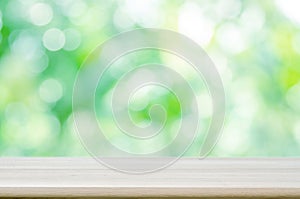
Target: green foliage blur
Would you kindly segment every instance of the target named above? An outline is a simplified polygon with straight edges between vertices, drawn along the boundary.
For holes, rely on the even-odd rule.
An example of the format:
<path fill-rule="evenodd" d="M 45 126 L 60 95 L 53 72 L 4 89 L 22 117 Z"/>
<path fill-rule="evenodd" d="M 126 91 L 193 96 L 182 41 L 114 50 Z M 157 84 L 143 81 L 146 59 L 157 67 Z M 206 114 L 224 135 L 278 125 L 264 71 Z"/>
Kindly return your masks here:
<path fill-rule="evenodd" d="M 300 13 L 300 0 L 264 0 L 214 0 L 210 1 L 156 0 L 143 1 L 137 0 L 116 0 L 112 1 L 94 0 L 0 0 L 0 156 L 72 156 L 87 155 L 76 134 L 72 114 L 72 91 L 77 72 L 87 56 L 100 44 L 116 34 L 136 28 L 162 28 L 177 31 L 189 37 L 203 47 L 214 62 L 222 78 L 227 96 L 226 119 L 222 136 L 211 155 L 216 156 L 300 156 Z M 178 59 L 161 52 L 145 52 L 130 57 L 116 64 L 118 70 L 112 71 L 112 78 L 106 78 L 96 96 L 101 101 L 111 89 L 122 72 L 122 66 L 137 65 L 149 62 L 161 63 L 173 66 L 185 66 Z M 131 113 L 133 120 L 140 125 L 145 125 L 150 119 L 148 113 L 150 106 L 156 103 L 163 103 L 172 121 L 179 119 L 179 104 L 172 94 L 150 88 L 149 93 L 137 100 L 132 106 L 143 107 L 142 111 Z M 193 74 L 193 71 L 186 71 L 186 77 L 199 94 L 200 105 L 202 102 L 203 130 L 209 125 L 210 107 L 211 102 L 205 90 L 205 84 Z M 198 155 L 198 146 L 203 138 L 203 131 L 186 155 Z M 166 135 L 157 146 L 163 145 L 171 139 L 174 126 L 169 125 Z M 137 146 L 126 143 L 135 150 L 142 150 L 142 146 Z M 98 110 L 100 115 L 106 110 L 103 103 Z M 123 139 L 111 136 L 115 143 L 121 143 Z M 106 121 L 107 128 L 112 129 L 113 121 Z M 143 104 L 145 99 L 152 97 L 147 104 Z"/>

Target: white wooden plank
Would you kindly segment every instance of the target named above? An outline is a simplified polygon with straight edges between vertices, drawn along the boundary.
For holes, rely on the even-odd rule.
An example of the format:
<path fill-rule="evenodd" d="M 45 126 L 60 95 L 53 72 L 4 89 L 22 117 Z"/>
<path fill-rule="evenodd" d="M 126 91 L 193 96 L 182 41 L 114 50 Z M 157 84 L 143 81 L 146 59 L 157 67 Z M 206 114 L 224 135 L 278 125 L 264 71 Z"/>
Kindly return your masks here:
<path fill-rule="evenodd" d="M 229 159 L 225 158 L 221 159 L 208 158 L 203 160 L 188 158 L 181 159 L 167 169 L 152 173 L 140 175 L 127 174 L 114 171 L 103 166 L 92 158 L 0 158 L 0 197 L 11 197 L 54 196 L 61 197 L 72 196 L 76 197 L 97 196 L 104 197 L 108 196 L 129 197 L 159 197 L 163 196 L 190 197 L 240 197 L 244 196 L 271 197 L 285 196 L 286 197 L 300 197 L 300 159 L 296 158 L 266 158 L 244 159 Z M 156 159 L 147 159 L 144 164 L 150 164 Z M 135 161 L 127 161 L 134 167 Z"/>

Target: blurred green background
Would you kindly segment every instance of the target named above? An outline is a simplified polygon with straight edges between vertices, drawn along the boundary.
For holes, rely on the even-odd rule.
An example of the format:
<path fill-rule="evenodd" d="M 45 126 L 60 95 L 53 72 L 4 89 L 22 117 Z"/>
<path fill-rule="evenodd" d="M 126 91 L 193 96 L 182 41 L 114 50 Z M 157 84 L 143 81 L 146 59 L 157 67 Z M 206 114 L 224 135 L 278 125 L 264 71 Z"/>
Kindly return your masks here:
<path fill-rule="evenodd" d="M 30 0 L 0 0 L 0 156 L 65 156 L 88 155 L 76 136 L 72 114 L 72 90 L 76 74 L 84 60 L 93 49 L 112 36 L 127 30 L 146 27 L 171 29 L 186 35 L 203 47 L 214 62 L 222 78 L 227 96 L 226 119 L 222 136 L 211 155 L 216 156 L 296 156 L 300 154 L 300 1 L 296 0 L 248 0 L 214 0 L 208 1 L 158 0 L 142 1 L 138 0 L 116 1 L 92 0 L 54 0 L 50 1 Z M 131 115 L 140 126 L 150 120 L 147 112 L 152 103 L 157 102 L 165 104 L 169 117 L 179 119 L 178 105 L 172 94 L 163 92 L 156 88 L 151 88 L 146 95 L 137 96 L 137 102 L 132 106 L 142 107 L 142 111 Z M 134 65 L 150 62 L 163 63 L 172 66 L 185 66 L 178 58 L 159 52 L 146 52 L 130 56 L 119 65 Z M 208 123 L 210 114 L 209 107 L 210 101 L 202 81 L 196 78 L 192 71 L 187 71 L 185 77 L 198 90 L 200 102 L 204 107 L 201 112 L 204 126 Z M 116 81 L 107 78 L 97 97 L 104 98 Z M 186 155 L 197 155 L 197 146 L 204 137 L 200 136 Z M 168 141 L 168 137 L 172 136 L 173 125 L 168 125 L 166 131 L 166 137 L 160 144 Z M 147 104 L 143 104 L 150 92 L 157 94 Z M 126 139 L 112 138 L 117 142 L 126 143 Z M 107 128 L 113 125 L 112 121 L 106 121 Z M 122 67 L 111 73 L 120 74 Z M 131 147 L 141 150 L 138 146 L 131 145 Z"/>

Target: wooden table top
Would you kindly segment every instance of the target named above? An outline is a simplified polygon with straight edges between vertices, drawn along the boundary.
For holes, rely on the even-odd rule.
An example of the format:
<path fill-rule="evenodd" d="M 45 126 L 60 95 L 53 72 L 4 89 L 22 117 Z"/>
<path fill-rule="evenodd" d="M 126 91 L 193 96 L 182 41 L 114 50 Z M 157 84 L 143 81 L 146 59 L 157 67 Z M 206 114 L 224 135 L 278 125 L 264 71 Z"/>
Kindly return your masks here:
<path fill-rule="evenodd" d="M 193 197 L 197 198 L 206 197 L 219 197 L 223 198 L 230 197 L 281 197 L 292 198 L 300 197 L 300 158 L 252 158 L 248 159 L 242 158 L 238 159 L 228 158 L 207 158 L 202 160 L 194 158 L 182 158 L 168 168 L 152 173 L 135 175 L 118 172 L 110 169 L 103 166 L 92 158 L 74 158 L 0 158 L 0 197 Z M 144 164 L 150 164 L 156 159 L 148 159 Z M 129 165 L 135 166 L 135 161 L 129 161 Z"/>

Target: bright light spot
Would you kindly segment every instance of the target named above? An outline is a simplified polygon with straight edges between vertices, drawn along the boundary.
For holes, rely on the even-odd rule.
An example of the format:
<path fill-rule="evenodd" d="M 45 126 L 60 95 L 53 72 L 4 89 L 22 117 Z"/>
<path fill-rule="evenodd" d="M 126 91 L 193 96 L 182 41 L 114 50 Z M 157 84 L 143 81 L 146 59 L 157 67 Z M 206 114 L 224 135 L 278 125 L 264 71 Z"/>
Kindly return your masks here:
<path fill-rule="evenodd" d="M 146 27 L 150 27 L 157 26 L 163 22 L 163 17 L 160 13 L 159 9 L 160 5 L 160 1 L 158 0 L 143 1 L 137 0 L 126 0 L 124 6 L 122 6 L 125 12 L 129 14 L 130 18 L 137 23 L 141 25 Z"/>
<path fill-rule="evenodd" d="M 180 13 L 178 21 L 178 28 L 180 33 L 184 34 L 192 39 L 196 42 L 203 46 L 208 45 L 213 35 L 214 31 L 214 27 L 213 23 L 202 14 L 202 10 L 201 9 L 197 4 L 187 3 L 186 3 L 181 10 Z"/>
<path fill-rule="evenodd" d="M 86 10 L 87 10 L 87 6 L 85 2 L 81 0 L 77 0 L 73 1 L 68 4 L 66 4 L 65 9 L 66 14 L 70 17 L 77 18 L 75 17 L 80 17 L 85 14 Z"/>
<path fill-rule="evenodd" d="M 57 101 L 62 97 L 63 93 L 63 89 L 60 82 L 58 80 L 52 79 L 47 79 L 40 85 L 39 92 L 40 98 L 44 101 L 49 103 L 53 103 Z"/>
<path fill-rule="evenodd" d="M 291 20 L 297 23 L 300 23 L 300 14 L 299 10 L 300 6 L 300 1 L 298 0 L 277 0 L 276 3 L 279 8 L 283 13 L 284 14 Z"/>
<path fill-rule="evenodd" d="M 64 47 L 65 41 L 65 37 L 64 33 L 60 30 L 56 28 L 51 28 L 46 31 L 43 36 L 43 43 L 46 48 L 51 51 L 57 51 Z"/>
<path fill-rule="evenodd" d="M 239 53 L 246 49 L 247 45 L 245 40 L 240 30 L 237 26 L 237 25 L 230 23 L 228 23 L 221 26 L 217 33 L 217 40 L 223 50 L 230 53 L 235 54 Z"/>
<path fill-rule="evenodd" d="M 48 4 L 44 3 L 36 3 L 31 7 L 29 12 L 30 16 L 30 19 L 32 23 L 38 26 L 42 26 L 46 25 L 51 21 L 53 17 L 53 13 L 52 9 Z"/>
<path fill-rule="evenodd" d="M 102 27 L 106 24 L 108 19 L 107 20 L 108 14 L 105 12 L 109 12 L 105 8 L 95 5 L 93 6 L 91 6 L 87 7 L 87 8 L 81 16 L 71 17 L 69 18 L 71 22 L 77 26 L 82 26 L 82 31 L 88 34 L 95 32 L 102 31 Z"/>
<path fill-rule="evenodd" d="M 249 139 L 249 126 L 250 126 L 246 120 L 234 120 L 231 118 L 229 123 L 224 127 L 224 130 L 221 139 L 219 140 L 218 147 L 220 147 L 220 150 L 225 154 L 234 154 L 232 155 L 243 154 L 249 147 L 249 143 L 251 143 Z"/>
<path fill-rule="evenodd" d="M 251 6 L 246 7 L 242 14 L 240 18 L 241 20 L 241 25 L 245 30 L 247 32 L 251 34 L 254 33 L 256 33 L 261 30 L 265 22 L 265 14 L 262 9 L 258 6 L 251 5 Z"/>
<path fill-rule="evenodd" d="M 239 0 L 229 0 L 223 1 L 225 0 L 219 0 L 216 5 L 216 13 L 219 17 L 220 19 L 236 17 L 240 12 L 241 10 L 241 1 Z"/>
<path fill-rule="evenodd" d="M 114 23 L 118 28 L 122 29 L 126 29 L 131 27 L 134 26 L 134 22 L 126 12 L 122 9 L 118 9 L 114 14 Z"/>
<path fill-rule="evenodd" d="M 11 48 L 13 52 L 17 54 L 18 56 L 22 56 L 26 59 L 29 60 L 33 59 L 37 56 L 41 55 L 41 48 L 39 43 L 35 36 L 31 32 L 27 31 L 29 32 L 23 31 L 25 32 L 21 32 L 12 44 Z"/>
<path fill-rule="evenodd" d="M 81 38 L 80 34 L 77 30 L 73 29 L 69 28 L 71 29 L 68 29 L 64 30 L 65 39 L 66 39 L 64 47 L 64 49 L 70 51 L 74 50 L 78 48 L 81 42 Z"/>
<path fill-rule="evenodd" d="M 34 148 L 38 148 L 47 146 L 49 143 L 53 142 L 54 135 L 53 130 L 55 128 L 52 128 L 50 118 L 52 116 L 48 116 L 48 114 L 33 114 L 32 117 L 29 122 L 26 126 L 26 134 L 18 139 L 22 142 L 28 143 L 27 147 Z"/>
<path fill-rule="evenodd" d="M 251 121 L 255 115 L 258 109 L 258 103 L 257 101 L 258 97 L 253 90 L 254 90 L 250 85 L 248 86 L 244 85 L 244 87 L 242 82 L 239 84 L 241 84 L 240 89 L 238 89 L 234 95 L 234 100 L 235 108 L 233 112 L 235 113 L 235 115 L 241 119 L 244 119 L 248 121 Z M 242 88 L 247 88 L 247 91 L 243 91 L 245 90 Z"/>

